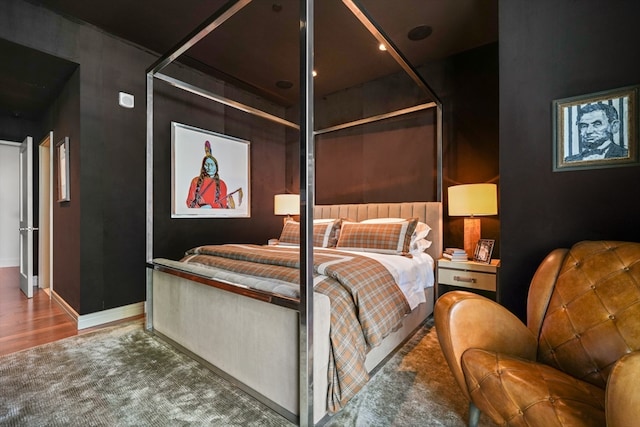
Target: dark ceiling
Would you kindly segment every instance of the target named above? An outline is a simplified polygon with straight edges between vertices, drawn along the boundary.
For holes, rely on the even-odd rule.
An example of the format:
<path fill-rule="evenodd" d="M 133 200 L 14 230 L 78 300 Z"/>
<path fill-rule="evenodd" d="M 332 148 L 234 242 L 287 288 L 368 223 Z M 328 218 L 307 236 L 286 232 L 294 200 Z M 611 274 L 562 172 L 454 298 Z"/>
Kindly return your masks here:
<path fill-rule="evenodd" d="M 231 82 L 285 106 L 297 103 L 299 83 L 299 0 L 254 0 L 181 56 L 180 61 L 207 73 Z M 497 0 L 361 0 L 357 2 L 414 67 L 473 48 L 497 41 Z M 226 0 L 120 0 L 98 1 L 76 0 L 27 0 L 74 19 L 87 22 L 108 32 L 161 55 L 167 52 L 210 16 L 226 4 Z M 315 95 L 322 96 L 374 79 L 400 71 L 400 67 L 388 54 L 377 49 L 378 43 L 340 0 L 315 0 L 314 67 L 318 74 L 314 81 Z M 409 40 L 409 31 L 420 26 L 430 27 L 430 36 L 419 40 Z M 8 106 L 4 95 L 0 93 L 0 108 L 25 109 L 30 107 L 12 100 L 14 106 Z M 54 69 L 59 78 L 68 77 L 69 71 L 65 65 Z M 29 88 L 40 83 L 28 82 L 24 96 L 30 96 Z M 291 88 L 280 88 L 277 82 L 290 82 Z M 0 91 L 5 92 L 5 80 L 0 80 Z M 0 74 L 4 74 L 7 63 L 0 64 Z"/>
<path fill-rule="evenodd" d="M 72 62 L 1 39 L 0 40 L 0 68 L 0 114 L 29 119 L 38 119 L 41 113 L 48 107 L 58 94 L 60 89 L 78 65 Z"/>

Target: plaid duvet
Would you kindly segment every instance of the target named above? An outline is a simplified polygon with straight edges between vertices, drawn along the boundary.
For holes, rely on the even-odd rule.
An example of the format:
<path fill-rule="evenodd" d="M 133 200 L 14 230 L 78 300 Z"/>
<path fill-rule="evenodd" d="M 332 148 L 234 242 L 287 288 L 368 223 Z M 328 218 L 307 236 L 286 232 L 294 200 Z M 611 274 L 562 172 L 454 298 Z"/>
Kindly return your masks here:
<path fill-rule="evenodd" d="M 314 276 L 315 290 L 328 296 L 331 302 L 331 342 L 329 366 L 328 412 L 336 412 L 363 387 L 369 378 L 364 362 L 369 349 L 376 346 L 399 325 L 402 319 L 410 310 L 409 306 L 390 273 L 379 263 L 372 259 L 350 253 L 316 248 L 314 252 Z M 189 250 L 182 261 L 193 264 L 213 266 L 235 272 L 299 284 L 299 248 L 267 247 L 255 245 L 230 245 L 203 246 Z"/>

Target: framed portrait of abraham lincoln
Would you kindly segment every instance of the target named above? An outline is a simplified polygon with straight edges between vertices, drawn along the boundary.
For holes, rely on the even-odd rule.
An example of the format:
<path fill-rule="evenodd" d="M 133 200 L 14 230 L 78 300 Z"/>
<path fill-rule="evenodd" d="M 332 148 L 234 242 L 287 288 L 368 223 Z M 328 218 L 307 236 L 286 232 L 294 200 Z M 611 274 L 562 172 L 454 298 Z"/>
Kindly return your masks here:
<path fill-rule="evenodd" d="M 244 140 L 183 124 L 171 122 L 172 187 L 172 217 L 207 217 L 211 218 L 250 217 L 250 169 L 249 142 Z"/>
<path fill-rule="evenodd" d="M 553 116 L 553 171 L 566 171 L 638 165 L 638 126 L 639 122 L 638 109 L 638 91 L 640 86 L 636 85 L 606 91 L 556 100 L 552 102 Z"/>

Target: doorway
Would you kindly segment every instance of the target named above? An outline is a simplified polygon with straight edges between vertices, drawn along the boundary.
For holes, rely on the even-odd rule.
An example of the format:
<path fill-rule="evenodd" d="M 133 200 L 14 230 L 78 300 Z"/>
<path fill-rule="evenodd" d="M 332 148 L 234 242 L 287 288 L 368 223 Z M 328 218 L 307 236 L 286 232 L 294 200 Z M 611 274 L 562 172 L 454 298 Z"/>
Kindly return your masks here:
<path fill-rule="evenodd" d="M 10 141 L 0 141 L 0 268 L 21 266 L 21 259 L 28 257 L 23 253 L 22 234 L 22 217 L 31 215 L 23 212 L 26 208 L 20 206 L 20 194 L 25 193 L 31 193 L 33 189 L 20 188 L 20 175 L 23 169 L 22 164 L 21 143 Z M 33 287 L 50 290 L 52 283 L 53 256 L 52 245 L 53 239 L 52 218 L 53 212 L 51 201 L 52 188 L 51 183 L 53 171 L 52 167 L 51 144 L 54 132 L 49 132 L 39 144 L 38 159 L 38 194 L 37 203 L 39 208 L 38 227 L 32 228 L 37 236 L 36 250 L 29 254 L 30 257 L 37 256 L 38 264 L 36 268 L 31 268 L 29 274 L 34 275 Z M 33 206 L 27 210 L 34 211 Z M 29 289 L 28 296 L 33 295 Z M 27 141 L 31 141 L 31 137 L 27 137 Z"/>
<path fill-rule="evenodd" d="M 19 263 L 19 175 L 20 174 L 19 163 L 20 143 L 11 141 L 0 141 L 0 267 L 17 267 Z"/>
<path fill-rule="evenodd" d="M 36 269 L 37 285 L 34 289 L 33 298 L 26 298 L 19 285 L 19 265 L 20 259 L 19 238 L 19 162 L 20 142 L 0 141 L 0 315 L 0 356 L 78 334 L 76 322 L 57 302 L 51 301 L 53 258 L 52 244 L 53 240 L 52 213 L 52 176 L 53 172 L 51 150 L 53 135 L 49 132 L 38 146 L 38 181 L 39 185 L 37 201 L 39 205 L 37 242 L 38 264 Z"/>

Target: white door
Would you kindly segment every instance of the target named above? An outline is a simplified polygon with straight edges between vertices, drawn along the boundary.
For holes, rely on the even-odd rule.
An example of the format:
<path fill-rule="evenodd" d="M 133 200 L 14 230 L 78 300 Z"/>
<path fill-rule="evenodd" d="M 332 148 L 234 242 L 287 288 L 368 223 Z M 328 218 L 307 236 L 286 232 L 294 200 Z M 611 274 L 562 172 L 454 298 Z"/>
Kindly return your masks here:
<path fill-rule="evenodd" d="M 33 298 L 33 275 L 33 200 L 32 195 L 33 191 L 32 164 L 32 139 L 29 135 L 22 143 L 20 147 L 20 198 L 19 205 L 20 263 L 19 267 L 20 273 L 20 288 L 28 298 Z"/>

